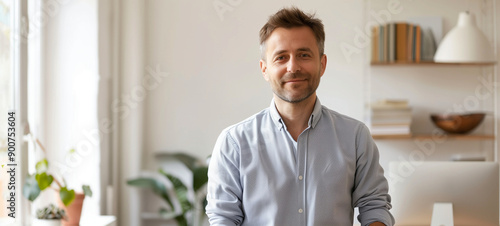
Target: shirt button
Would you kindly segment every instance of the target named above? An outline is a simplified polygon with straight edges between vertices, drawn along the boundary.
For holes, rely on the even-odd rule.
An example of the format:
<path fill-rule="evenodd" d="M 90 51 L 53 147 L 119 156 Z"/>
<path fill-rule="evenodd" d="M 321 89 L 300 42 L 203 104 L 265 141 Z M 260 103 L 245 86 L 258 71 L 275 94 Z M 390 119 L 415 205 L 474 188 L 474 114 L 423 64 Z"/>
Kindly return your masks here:
<path fill-rule="evenodd" d="M 303 180 L 303 176 L 301 175 L 299 175 L 298 179 L 301 180 Z"/>
<path fill-rule="evenodd" d="M 298 211 L 299 213 L 303 213 L 303 209 L 301 207 Z"/>

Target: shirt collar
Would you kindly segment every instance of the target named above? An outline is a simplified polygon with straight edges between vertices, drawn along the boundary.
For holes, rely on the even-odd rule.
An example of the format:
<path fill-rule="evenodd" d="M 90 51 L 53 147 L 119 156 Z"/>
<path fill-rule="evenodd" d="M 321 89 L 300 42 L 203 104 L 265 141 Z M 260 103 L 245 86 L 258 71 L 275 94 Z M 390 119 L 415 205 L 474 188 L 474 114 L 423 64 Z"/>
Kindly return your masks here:
<path fill-rule="evenodd" d="M 319 98 L 316 98 L 316 100 L 314 108 L 309 122 L 309 127 L 310 125 L 313 129 L 315 127 L 321 117 L 322 110 L 322 106 L 320 101 Z"/>
<path fill-rule="evenodd" d="M 276 107 L 275 102 L 273 97 L 269 108 L 270 110 L 270 114 L 272 119 L 275 124 L 280 130 L 284 128 L 286 129 L 286 126 L 283 121 Z M 316 100 L 314 108 L 312 113 L 309 119 L 309 121 L 308 125 L 313 128 L 315 127 L 321 117 L 322 106 L 320 101 L 317 97 Z"/>

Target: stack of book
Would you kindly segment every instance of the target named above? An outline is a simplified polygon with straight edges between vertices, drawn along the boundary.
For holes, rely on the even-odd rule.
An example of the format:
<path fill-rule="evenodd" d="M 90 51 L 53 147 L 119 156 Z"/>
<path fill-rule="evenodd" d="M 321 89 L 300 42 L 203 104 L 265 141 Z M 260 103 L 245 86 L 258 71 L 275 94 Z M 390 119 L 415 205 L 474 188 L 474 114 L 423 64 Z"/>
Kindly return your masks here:
<path fill-rule="evenodd" d="M 410 129 L 412 118 L 411 108 L 408 104 L 408 100 L 381 100 L 371 105 L 371 126 L 370 128 L 372 135 L 390 135 L 407 136 L 411 136 L 411 131 Z"/>
<path fill-rule="evenodd" d="M 382 62 L 411 62 L 432 61 L 437 47 L 431 31 L 430 29 L 423 29 L 418 25 L 401 22 L 399 23 L 390 23 L 372 27 L 372 54 L 371 59 L 373 63 Z"/>

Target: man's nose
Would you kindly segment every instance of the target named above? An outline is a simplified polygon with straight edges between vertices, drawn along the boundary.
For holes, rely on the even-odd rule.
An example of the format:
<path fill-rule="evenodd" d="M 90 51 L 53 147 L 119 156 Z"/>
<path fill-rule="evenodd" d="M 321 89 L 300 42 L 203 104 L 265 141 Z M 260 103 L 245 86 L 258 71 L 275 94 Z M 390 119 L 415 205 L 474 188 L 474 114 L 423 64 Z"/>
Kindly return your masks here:
<path fill-rule="evenodd" d="M 301 70 L 299 61 L 298 61 L 296 57 L 291 57 L 288 63 L 287 67 L 287 71 L 290 73 L 295 73 Z"/>

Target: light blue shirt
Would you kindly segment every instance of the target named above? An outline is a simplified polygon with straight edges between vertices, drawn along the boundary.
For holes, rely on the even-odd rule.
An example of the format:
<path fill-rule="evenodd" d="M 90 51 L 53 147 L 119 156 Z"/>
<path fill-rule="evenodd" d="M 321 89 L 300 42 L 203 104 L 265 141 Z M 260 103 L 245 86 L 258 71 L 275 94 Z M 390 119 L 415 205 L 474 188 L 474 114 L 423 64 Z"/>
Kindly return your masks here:
<path fill-rule="evenodd" d="M 394 225 L 394 220 L 389 211 L 391 207 L 387 181 L 380 166 L 378 150 L 366 126 L 360 122 L 324 107 L 317 98 L 307 129 L 303 131 L 297 139 L 296 146 L 277 110 L 273 100 L 270 107 L 243 121 L 224 130 L 219 137 L 215 146 L 210 163 L 206 212 L 211 225 L 296 226 L 353 226 L 353 207 L 359 207 L 359 220 L 363 226 L 378 221 L 388 225 Z"/>

